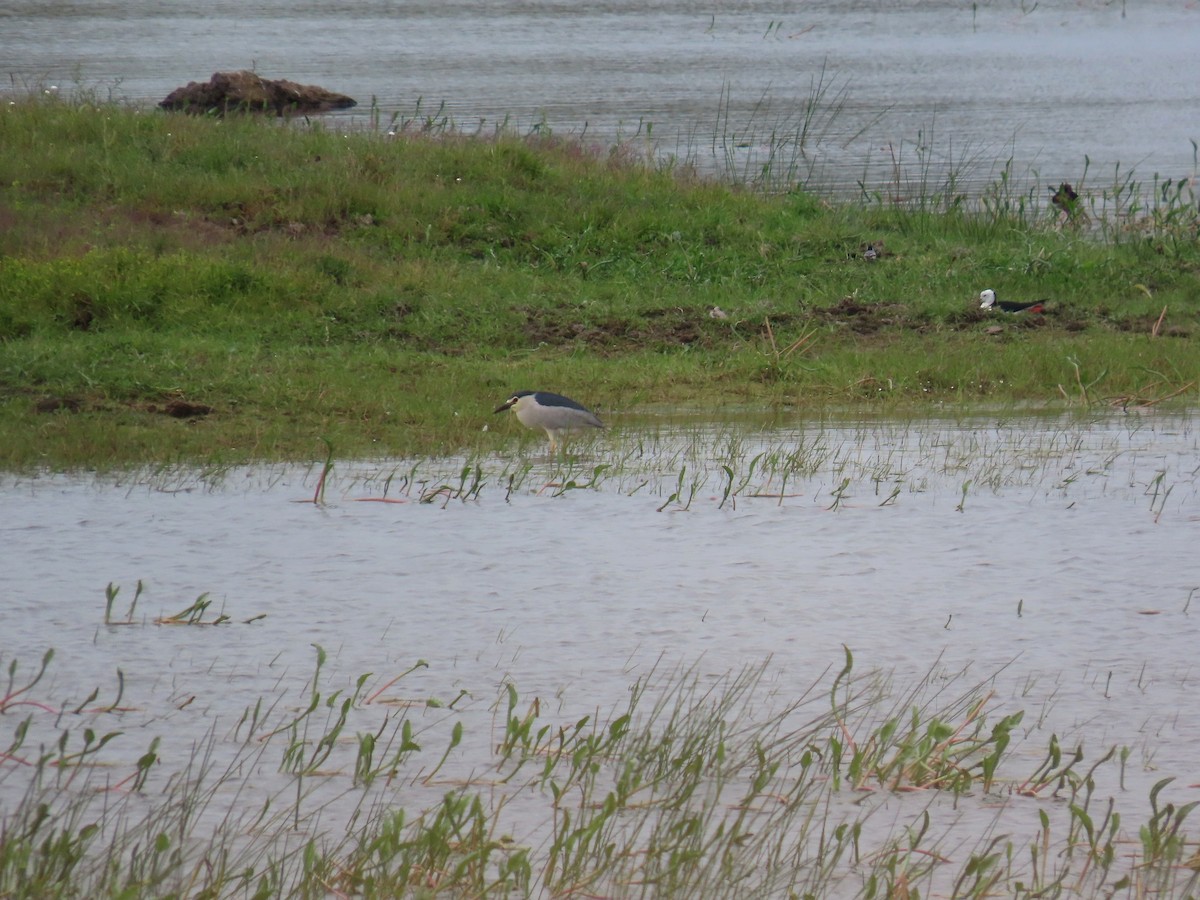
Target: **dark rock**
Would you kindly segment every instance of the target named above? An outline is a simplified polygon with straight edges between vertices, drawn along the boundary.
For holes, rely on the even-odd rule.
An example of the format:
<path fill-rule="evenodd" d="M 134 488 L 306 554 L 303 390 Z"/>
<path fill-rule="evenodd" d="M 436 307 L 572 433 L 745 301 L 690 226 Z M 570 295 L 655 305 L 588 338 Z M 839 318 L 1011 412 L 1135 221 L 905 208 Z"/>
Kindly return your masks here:
<path fill-rule="evenodd" d="M 225 114 L 229 112 L 263 112 L 277 115 L 327 112 L 357 106 L 355 99 L 316 86 L 302 85 L 290 81 L 266 79 L 250 71 L 236 72 L 214 73 L 208 83 L 192 82 L 171 92 L 159 105 L 162 109 L 182 111 L 195 114 Z"/>

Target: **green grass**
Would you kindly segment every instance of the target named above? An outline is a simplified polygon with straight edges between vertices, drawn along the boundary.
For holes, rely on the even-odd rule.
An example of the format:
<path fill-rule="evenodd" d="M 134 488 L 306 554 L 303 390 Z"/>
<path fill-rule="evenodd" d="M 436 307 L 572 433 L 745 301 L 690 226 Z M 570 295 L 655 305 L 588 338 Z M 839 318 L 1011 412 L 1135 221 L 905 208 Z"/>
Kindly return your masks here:
<path fill-rule="evenodd" d="M 833 206 L 797 189 L 768 195 L 636 161 L 624 147 L 598 152 L 544 134 L 468 139 L 452 131 L 338 134 L 319 126 L 170 115 L 78 100 L 13 96 L 0 108 L 0 427 L 4 468 L 102 466 L 171 461 L 231 461 L 322 456 L 325 438 L 343 455 L 416 455 L 495 447 L 505 433 L 489 410 L 515 388 L 547 388 L 572 394 L 610 417 L 653 405 L 918 406 L 927 402 L 1195 401 L 1200 374 L 1200 259 L 1193 198 L 1177 185 L 1156 185 L 1146 204 L 1128 177 L 1100 199 L 1120 214 L 1059 227 L 1048 210 L 998 184 L 979 208 L 929 197 L 901 208 L 879 199 Z M 1040 320 L 998 319 L 975 309 L 983 286 L 1010 297 L 1050 297 L 1051 313 Z M 876 263 L 860 257 L 868 241 L 885 249 Z M 714 304 L 730 318 L 708 318 Z M 808 334 L 800 351 L 782 352 Z"/>

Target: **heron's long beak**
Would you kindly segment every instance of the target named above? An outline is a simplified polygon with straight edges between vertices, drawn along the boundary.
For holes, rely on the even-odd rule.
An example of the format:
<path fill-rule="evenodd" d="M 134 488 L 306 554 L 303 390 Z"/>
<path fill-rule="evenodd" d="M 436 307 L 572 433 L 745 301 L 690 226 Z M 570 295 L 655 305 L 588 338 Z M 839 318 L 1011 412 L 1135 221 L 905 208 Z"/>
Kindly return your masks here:
<path fill-rule="evenodd" d="M 511 408 L 515 401 L 515 399 L 510 399 L 510 400 L 502 404 L 495 409 L 493 413 L 500 413 L 505 411 Z"/>

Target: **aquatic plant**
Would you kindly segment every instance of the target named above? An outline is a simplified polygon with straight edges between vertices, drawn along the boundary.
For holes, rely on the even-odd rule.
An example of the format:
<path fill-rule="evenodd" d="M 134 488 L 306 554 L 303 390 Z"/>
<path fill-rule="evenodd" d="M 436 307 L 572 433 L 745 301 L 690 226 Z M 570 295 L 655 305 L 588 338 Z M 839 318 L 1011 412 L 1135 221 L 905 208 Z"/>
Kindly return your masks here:
<path fill-rule="evenodd" d="M 1064 754 L 1053 736 L 1046 759 L 1025 777 L 1014 774 L 1013 746 L 1022 743 L 1022 710 L 998 711 L 988 679 L 971 683 L 935 669 L 900 694 L 882 673 L 857 674 L 849 648 L 838 672 L 788 696 L 767 662 L 715 677 L 691 667 L 647 674 L 631 684 L 626 701 L 608 714 L 547 714 L 540 697 L 523 700 L 511 680 L 500 684 L 492 743 L 473 740 L 462 716 L 414 722 L 449 707 L 386 703 L 383 694 L 418 666 L 370 691 L 370 673 L 354 677 L 345 692 L 320 686 L 327 657 L 318 646 L 314 674 L 300 689 L 303 707 L 290 709 L 289 686 L 249 707 L 227 736 L 211 728 L 188 755 L 154 737 L 140 754 L 121 730 L 73 732 L 82 717 L 100 725 L 121 715 L 113 707 L 14 721 L 9 748 L 0 758 L 0 813 L 6 838 L 0 845 L 0 891 L 13 899 L 52 896 L 258 896 L 556 896 L 584 891 L 615 897 L 655 896 L 889 896 L 939 893 L 978 897 L 994 891 L 1089 896 L 1102 891 L 1165 891 L 1181 896 L 1196 888 L 1198 844 L 1183 829 L 1197 803 L 1168 800 L 1170 777 L 1153 785 L 1135 845 L 1126 840 L 1117 797 L 1097 796 L 1096 773 L 1115 758 L 1115 747 L 1082 770 L 1083 751 Z M 24 759 L 24 744 L 56 733 L 55 751 Z M 880 812 L 894 802 L 913 807 L 911 816 L 883 823 Z M 965 839 L 960 814 L 969 805 L 982 825 Z M 10 686 L 4 712 L 22 691 Z"/>
<path fill-rule="evenodd" d="M 143 580 L 139 579 L 136 584 L 134 595 L 127 610 L 125 618 L 116 622 L 112 617 L 112 609 L 121 587 L 110 582 L 105 589 L 106 604 L 104 618 L 105 625 L 130 625 L 135 624 L 133 618 L 137 604 L 144 590 Z"/>
<path fill-rule="evenodd" d="M 739 418 L 714 426 L 685 415 L 611 433 L 584 453 L 555 457 L 527 456 L 521 451 L 462 459 L 348 463 L 336 490 L 355 501 L 402 502 L 409 498 L 444 508 L 452 499 L 479 504 L 499 495 L 509 504 L 521 497 L 565 498 L 578 491 L 613 492 L 632 498 L 649 493 L 659 498 L 656 509 L 738 508 L 741 503 L 766 500 L 780 505 L 820 501 L 829 511 L 845 508 L 850 497 L 875 497 L 875 507 L 894 507 L 906 494 L 945 491 L 956 494 L 955 512 L 966 513 L 969 497 L 1021 487 L 1043 487 L 1065 497 L 1086 480 L 1106 475 L 1124 460 L 1146 461 L 1128 473 L 1130 487 L 1150 498 L 1150 511 L 1157 522 L 1182 485 L 1194 485 L 1194 473 L 1155 464 L 1141 453 L 1140 424 L 1121 417 L 1122 425 L 1139 425 L 1128 433 L 1092 425 L 1108 421 L 1106 412 L 1077 416 L 1041 416 L 1036 419 L 965 417 L 936 422 L 917 420 L 856 421 L 850 430 L 838 420 L 815 421 L 764 431 L 757 417 Z"/>

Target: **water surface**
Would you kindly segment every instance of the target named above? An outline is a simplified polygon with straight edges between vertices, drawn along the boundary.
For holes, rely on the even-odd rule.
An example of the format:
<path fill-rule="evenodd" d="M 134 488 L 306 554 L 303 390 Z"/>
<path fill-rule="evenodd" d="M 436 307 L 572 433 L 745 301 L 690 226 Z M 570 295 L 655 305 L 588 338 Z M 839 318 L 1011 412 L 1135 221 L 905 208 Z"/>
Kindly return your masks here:
<path fill-rule="evenodd" d="M 592 3 L 356 0 L 349 2 L 215 2 L 200 8 L 177 4 L 12 0 L 0 13 L 4 71 L 17 86 L 82 85 L 138 102 L 155 103 L 177 86 L 221 70 L 254 68 L 265 76 L 318 84 L 357 98 L 361 107 L 347 118 L 367 117 L 373 101 L 384 126 L 395 116 L 447 116 L 464 128 L 537 127 L 593 136 L 601 144 L 647 132 L 657 152 L 750 177 L 766 166 L 851 193 L 859 183 L 888 194 L 932 193 L 953 172 L 964 189 L 977 189 L 998 176 L 1010 158 L 1016 183 L 1080 181 L 1089 156 L 1093 188 L 1112 183 L 1117 162 L 1149 183 L 1155 173 L 1174 180 L 1195 176 L 1196 80 L 1180 76 L 1194 67 L 1200 8 L 1167 0 L 1071 2 L 897 3 L 861 0 L 792 5 L 757 0 L 712 6 L 677 0 L 601 0 Z"/>
<path fill-rule="evenodd" d="M 681 666 L 709 679 L 768 661 L 772 693 L 797 697 L 842 665 L 848 647 L 859 670 L 887 673 L 899 694 L 928 676 L 992 682 L 996 714 L 1027 710 L 1022 742 L 1010 752 L 1009 777 L 1029 775 L 1053 734 L 1097 760 L 1108 747 L 1129 748 L 1122 788 L 1115 769 L 1097 777 L 1133 823 L 1145 812 L 1148 787 L 1166 775 L 1179 775 L 1178 800 L 1194 799 L 1200 774 L 1200 721 L 1193 713 L 1196 678 L 1200 446 L 1191 419 L 1150 414 L 1078 419 L 1005 417 L 913 422 L 806 423 L 767 431 L 663 424 L 651 432 L 609 433 L 565 461 L 541 456 L 537 443 L 496 459 L 338 463 L 325 489 L 325 504 L 312 503 L 318 471 L 311 467 L 234 470 L 214 479 L 194 472 L 8 477 L 2 486 L 3 620 L 0 661 L 31 673 L 47 648 L 57 655 L 30 698 L 48 710 L 78 707 L 96 687 L 104 704 L 123 684 L 121 730 L 129 736 L 108 755 L 115 777 L 125 774 L 152 735 L 162 735 L 164 766 L 177 766 L 208 733 L 230 742 L 245 711 L 265 696 L 302 709 L 320 645 L 330 654 L 320 683 L 349 691 L 358 676 L 391 703 L 439 701 L 420 715 L 430 734 L 462 720 L 468 737 L 451 764 L 461 773 L 486 769 L 505 683 L 565 720 L 620 708 L 634 680 Z M 230 622 L 216 627 L 157 624 L 204 593 Z M 120 585 L 112 618 L 123 619 L 139 579 L 145 587 L 129 625 L 105 625 L 105 586 Z M 18 768 L 0 774 L 0 810 L 25 789 Z M 998 813 L 986 808 L 953 814 L 983 829 Z M 903 819 L 916 801 L 896 797 L 885 814 Z M 46 712 L 34 729 L 51 736 L 62 721 Z M 429 664 L 388 685 L 420 660 Z"/>

